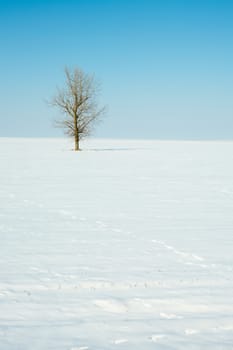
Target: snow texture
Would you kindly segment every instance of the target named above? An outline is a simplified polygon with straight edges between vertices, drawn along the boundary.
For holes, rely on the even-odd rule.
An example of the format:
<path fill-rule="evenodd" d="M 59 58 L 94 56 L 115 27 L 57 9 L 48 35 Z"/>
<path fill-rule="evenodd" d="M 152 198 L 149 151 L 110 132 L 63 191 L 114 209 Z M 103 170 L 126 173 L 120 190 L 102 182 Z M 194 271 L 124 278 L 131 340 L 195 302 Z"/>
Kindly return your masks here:
<path fill-rule="evenodd" d="M 83 152 L 72 152 L 70 144 L 62 139 L 2 139 L 0 143 L 0 342 L 0 350 L 150 350 L 199 349 L 224 350 L 233 350 L 233 142 L 181 142 L 91 140 L 83 144 Z"/>

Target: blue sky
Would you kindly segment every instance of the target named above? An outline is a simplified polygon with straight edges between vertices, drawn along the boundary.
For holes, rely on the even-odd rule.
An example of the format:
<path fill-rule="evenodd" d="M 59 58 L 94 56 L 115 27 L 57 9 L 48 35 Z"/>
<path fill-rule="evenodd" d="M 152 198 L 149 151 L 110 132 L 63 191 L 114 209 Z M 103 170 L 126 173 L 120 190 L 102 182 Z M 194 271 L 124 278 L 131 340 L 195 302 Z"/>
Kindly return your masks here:
<path fill-rule="evenodd" d="M 224 0 L 162 0 L 76 0 L 0 1 L 0 78 L 0 136 L 62 136 L 61 130 L 53 128 L 53 119 L 57 117 L 57 112 L 46 105 L 45 100 L 53 96 L 57 86 L 62 86 L 65 66 L 78 66 L 90 73 L 94 72 L 96 76 L 102 83 L 102 95 L 99 101 L 108 105 L 108 114 L 103 123 L 98 126 L 95 136 L 102 137 L 166 139 L 233 139 L 233 2 Z"/>

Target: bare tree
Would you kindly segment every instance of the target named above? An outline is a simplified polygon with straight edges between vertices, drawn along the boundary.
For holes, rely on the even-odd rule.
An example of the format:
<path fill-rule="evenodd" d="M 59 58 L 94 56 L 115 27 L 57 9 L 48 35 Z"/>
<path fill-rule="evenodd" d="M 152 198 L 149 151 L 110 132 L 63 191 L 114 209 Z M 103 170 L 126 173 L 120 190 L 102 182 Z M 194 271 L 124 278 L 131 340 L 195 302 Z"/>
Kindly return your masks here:
<path fill-rule="evenodd" d="M 85 74 L 82 69 L 76 68 L 72 70 L 65 68 L 65 87 L 62 89 L 58 89 L 57 93 L 50 103 L 56 107 L 64 114 L 64 119 L 56 121 L 56 126 L 60 127 L 64 129 L 65 134 L 74 138 L 75 152 L 81 149 L 79 143 L 82 138 L 90 134 L 91 129 L 94 124 L 105 111 L 105 107 L 101 108 L 98 107 L 97 98 L 99 91 L 99 85 L 96 81 L 93 75 Z"/>

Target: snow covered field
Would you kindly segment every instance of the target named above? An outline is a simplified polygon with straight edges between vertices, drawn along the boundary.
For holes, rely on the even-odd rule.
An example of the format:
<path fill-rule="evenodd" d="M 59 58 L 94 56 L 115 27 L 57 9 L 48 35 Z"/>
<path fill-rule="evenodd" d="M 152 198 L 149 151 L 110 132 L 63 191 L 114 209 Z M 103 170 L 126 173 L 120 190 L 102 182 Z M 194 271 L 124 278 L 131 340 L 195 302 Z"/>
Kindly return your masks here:
<path fill-rule="evenodd" d="M 176 142 L 96 140 L 84 143 L 82 153 L 70 152 L 72 146 L 67 140 L 27 139 L 2 139 L 0 144 L 0 350 L 150 350 L 195 349 L 226 350 L 233 349 L 233 142 Z"/>

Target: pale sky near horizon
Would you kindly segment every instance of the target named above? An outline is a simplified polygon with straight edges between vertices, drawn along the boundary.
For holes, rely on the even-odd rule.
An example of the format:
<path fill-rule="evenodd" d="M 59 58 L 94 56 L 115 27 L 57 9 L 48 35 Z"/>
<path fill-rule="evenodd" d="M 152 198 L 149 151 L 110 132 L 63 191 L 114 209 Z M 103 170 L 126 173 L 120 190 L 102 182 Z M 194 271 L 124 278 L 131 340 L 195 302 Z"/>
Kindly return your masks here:
<path fill-rule="evenodd" d="M 0 48 L 1 52 L 0 77 L 0 136 L 45 137 L 62 135 L 62 131 L 53 127 L 53 120 L 58 114 L 55 109 L 48 107 L 45 101 L 53 96 L 56 91 L 56 86 L 63 86 L 64 66 L 78 66 L 88 73 L 94 73 L 102 84 L 102 95 L 100 101 L 109 106 L 107 116 L 97 128 L 93 136 L 102 137 L 166 139 L 233 139 L 233 2 L 224 0 L 111 0 L 56 0 L 0 1 Z"/>

